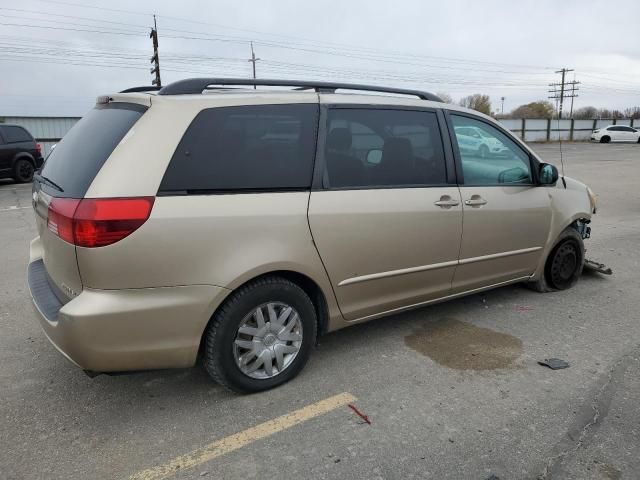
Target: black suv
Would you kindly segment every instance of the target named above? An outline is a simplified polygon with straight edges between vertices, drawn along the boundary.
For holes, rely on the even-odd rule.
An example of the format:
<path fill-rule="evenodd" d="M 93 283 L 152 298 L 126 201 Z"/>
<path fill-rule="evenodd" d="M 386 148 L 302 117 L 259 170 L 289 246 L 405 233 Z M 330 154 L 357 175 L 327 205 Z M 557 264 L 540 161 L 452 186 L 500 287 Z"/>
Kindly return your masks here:
<path fill-rule="evenodd" d="M 12 178 L 17 182 L 26 183 L 32 180 L 34 172 L 42 166 L 43 162 L 40 144 L 36 143 L 31 134 L 25 129 L 19 125 L 0 124 L 0 178 Z"/>

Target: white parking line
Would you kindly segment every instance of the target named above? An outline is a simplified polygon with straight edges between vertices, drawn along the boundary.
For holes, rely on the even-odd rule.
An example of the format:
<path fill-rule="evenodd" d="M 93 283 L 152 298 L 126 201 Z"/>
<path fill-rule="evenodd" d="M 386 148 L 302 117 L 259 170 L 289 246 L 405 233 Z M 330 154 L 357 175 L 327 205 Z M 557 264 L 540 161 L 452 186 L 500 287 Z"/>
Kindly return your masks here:
<path fill-rule="evenodd" d="M 12 211 L 26 209 L 30 209 L 33 207 L 29 206 L 10 206 L 8 207 L 2 207 L 0 208 L 0 212 Z"/>

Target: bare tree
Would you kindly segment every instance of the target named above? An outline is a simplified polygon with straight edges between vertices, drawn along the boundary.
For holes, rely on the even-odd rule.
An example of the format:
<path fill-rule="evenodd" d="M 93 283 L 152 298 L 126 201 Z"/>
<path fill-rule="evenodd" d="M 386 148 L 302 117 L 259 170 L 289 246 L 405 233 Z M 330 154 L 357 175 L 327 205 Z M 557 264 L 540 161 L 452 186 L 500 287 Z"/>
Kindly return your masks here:
<path fill-rule="evenodd" d="M 624 113 L 624 117 L 627 118 L 640 119 L 640 106 L 638 106 L 634 107 L 626 108 L 623 113 Z"/>
<path fill-rule="evenodd" d="M 587 106 L 575 110 L 573 113 L 573 118 L 578 119 L 594 119 L 598 117 L 598 109 L 592 106 Z"/>
<path fill-rule="evenodd" d="M 436 94 L 439 98 L 443 100 L 443 102 L 448 104 L 452 104 L 455 102 L 454 101 L 451 95 L 445 92 L 437 92 Z"/>
<path fill-rule="evenodd" d="M 491 115 L 491 104 L 489 96 L 484 94 L 474 94 L 462 98 L 459 102 L 461 106 L 472 109 L 478 111 L 487 115 Z"/>

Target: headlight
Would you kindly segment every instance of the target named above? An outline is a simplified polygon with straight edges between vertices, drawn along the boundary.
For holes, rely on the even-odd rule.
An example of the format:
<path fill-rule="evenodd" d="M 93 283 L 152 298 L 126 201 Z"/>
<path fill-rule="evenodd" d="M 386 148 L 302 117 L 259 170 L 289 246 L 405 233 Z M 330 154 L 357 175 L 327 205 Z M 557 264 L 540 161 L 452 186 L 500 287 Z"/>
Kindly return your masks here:
<path fill-rule="evenodd" d="M 596 213 L 598 196 L 588 187 L 587 188 L 587 192 L 589 197 L 591 209 L 591 211 L 594 215 Z"/>

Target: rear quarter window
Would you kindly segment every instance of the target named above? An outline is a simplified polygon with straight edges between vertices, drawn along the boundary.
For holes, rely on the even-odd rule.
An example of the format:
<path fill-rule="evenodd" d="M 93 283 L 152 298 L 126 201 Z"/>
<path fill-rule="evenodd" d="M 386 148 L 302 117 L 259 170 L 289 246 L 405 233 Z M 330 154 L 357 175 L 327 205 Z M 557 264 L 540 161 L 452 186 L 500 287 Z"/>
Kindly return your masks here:
<path fill-rule="evenodd" d="M 174 153 L 161 183 L 159 193 L 181 193 L 289 190 L 310 189 L 315 150 L 318 110 L 318 104 L 287 104 L 282 105 L 262 105 L 212 108 L 201 111 L 188 128 Z"/>
<path fill-rule="evenodd" d="M 105 105 L 98 105 L 84 116 L 64 137 L 50 154 L 45 163 L 41 174 L 61 187 L 65 192 L 51 192 L 58 196 L 77 198 L 83 198 L 97 174 L 113 151 L 130 129 L 148 108 L 141 105 L 115 102 Z"/>
<path fill-rule="evenodd" d="M 33 141 L 33 137 L 23 128 L 18 126 L 1 126 L 3 136 L 7 144 L 8 143 L 29 142 Z"/>

